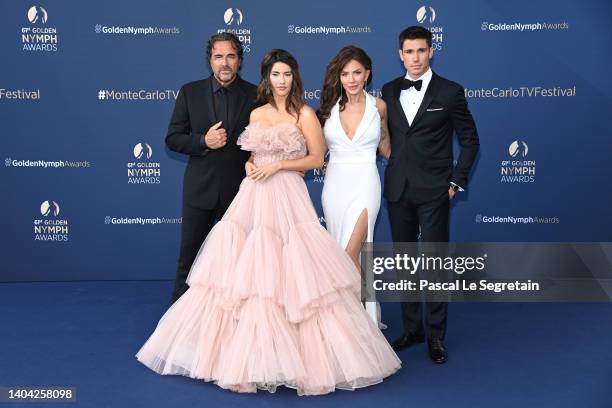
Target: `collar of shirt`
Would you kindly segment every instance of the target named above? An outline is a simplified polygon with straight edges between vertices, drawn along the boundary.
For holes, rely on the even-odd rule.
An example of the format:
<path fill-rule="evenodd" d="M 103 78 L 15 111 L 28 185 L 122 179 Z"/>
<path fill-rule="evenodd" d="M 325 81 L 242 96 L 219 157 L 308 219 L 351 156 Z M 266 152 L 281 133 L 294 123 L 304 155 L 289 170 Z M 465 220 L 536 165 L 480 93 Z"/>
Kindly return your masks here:
<path fill-rule="evenodd" d="M 412 91 L 417 92 L 421 92 L 424 94 L 427 89 L 428 85 L 430 82 L 433 74 L 431 68 L 427 68 L 429 69 L 420 77 L 415 80 L 416 79 L 412 79 L 406 72 L 405 78 L 414 81 L 422 80 L 422 86 L 420 91 L 416 91 L 416 89 L 415 88 L 411 88 L 407 90 L 403 90 L 402 92 Z"/>
<path fill-rule="evenodd" d="M 228 93 L 232 93 L 235 88 L 236 88 L 238 80 L 237 76 L 228 86 L 224 87 L 223 86 L 213 75 L 212 79 L 212 89 L 215 94 L 222 88 L 225 88 Z"/>

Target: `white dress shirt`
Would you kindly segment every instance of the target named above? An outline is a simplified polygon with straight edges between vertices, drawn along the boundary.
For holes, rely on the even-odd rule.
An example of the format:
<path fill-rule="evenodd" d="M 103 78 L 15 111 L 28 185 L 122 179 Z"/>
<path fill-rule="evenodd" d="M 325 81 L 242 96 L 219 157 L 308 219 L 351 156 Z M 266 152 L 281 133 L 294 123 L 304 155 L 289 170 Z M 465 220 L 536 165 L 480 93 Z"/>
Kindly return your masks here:
<path fill-rule="evenodd" d="M 418 91 L 413 87 L 401 91 L 399 99 L 404 112 L 409 123 L 411 125 L 422 102 L 428 86 L 431 80 L 432 76 L 431 68 L 427 68 L 429 69 L 420 77 L 415 80 L 422 80 L 422 85 L 420 90 Z M 414 81 L 407 73 L 405 78 Z"/>

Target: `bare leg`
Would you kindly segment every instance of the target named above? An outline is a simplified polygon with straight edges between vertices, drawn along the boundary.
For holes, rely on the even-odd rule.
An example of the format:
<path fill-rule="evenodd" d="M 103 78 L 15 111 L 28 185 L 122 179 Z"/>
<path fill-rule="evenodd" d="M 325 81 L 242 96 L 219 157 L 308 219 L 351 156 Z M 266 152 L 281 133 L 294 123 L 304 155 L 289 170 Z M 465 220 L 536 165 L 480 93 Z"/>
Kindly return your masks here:
<path fill-rule="evenodd" d="M 367 238 L 368 230 L 368 213 L 367 208 L 364 208 L 357 221 L 345 250 L 355 265 L 363 279 L 366 278 L 362 275 L 362 271 L 360 261 L 360 253 L 364 243 Z M 372 320 L 382 329 L 386 328 L 386 326 L 380 322 L 379 304 L 374 301 L 366 301 L 365 307 Z"/>
<path fill-rule="evenodd" d="M 367 208 L 364 208 L 357 221 L 348 243 L 345 249 L 347 253 L 355 265 L 361 275 L 360 252 L 367 237 L 368 229 L 368 213 Z"/>

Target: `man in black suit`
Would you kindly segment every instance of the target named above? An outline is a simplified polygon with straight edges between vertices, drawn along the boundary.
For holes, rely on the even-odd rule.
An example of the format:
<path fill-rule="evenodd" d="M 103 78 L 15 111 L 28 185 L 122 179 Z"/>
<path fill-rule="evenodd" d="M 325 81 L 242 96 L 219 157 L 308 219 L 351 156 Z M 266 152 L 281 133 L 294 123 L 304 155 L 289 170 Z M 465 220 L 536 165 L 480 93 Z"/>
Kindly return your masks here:
<path fill-rule="evenodd" d="M 213 73 L 209 78 L 185 84 L 180 89 L 165 141 L 169 149 L 190 156 L 184 176 L 181 240 L 179 261 L 172 301 L 177 300 L 188 288 L 186 279 L 199 248 L 216 220 L 221 218 L 236 194 L 245 175 L 244 165 L 251 153 L 241 150 L 236 144 L 237 139 L 248 123 L 251 111 L 256 107 L 256 86 L 243 80 L 237 75 L 243 56 L 243 48 L 237 37 L 230 33 L 212 35 L 207 44 L 207 56 Z"/>
<path fill-rule="evenodd" d="M 385 84 L 382 90 L 382 96 L 387 105 L 391 138 L 391 155 L 385 173 L 384 197 L 387 199 L 393 242 L 417 242 L 420 230 L 422 242 L 449 242 L 449 214 L 450 202 L 458 191 L 462 191 L 467 187 L 468 175 L 479 149 L 479 139 L 474 121 L 468 109 L 462 86 L 439 76 L 431 71 L 429 64 L 433 54 L 431 32 L 423 27 L 413 26 L 401 32 L 399 38 L 399 54 L 406 70 L 406 75 Z M 425 304 L 426 321 L 423 325 L 421 302 L 403 302 L 401 306 L 405 334 L 392 344 L 396 351 L 424 342 L 426 326 L 429 354 L 433 362 L 442 363 L 447 362 L 448 355 L 443 342 L 447 323 L 447 302 L 429 302 Z M 457 163 L 453 166 L 453 131 L 457 134 L 461 149 Z"/>

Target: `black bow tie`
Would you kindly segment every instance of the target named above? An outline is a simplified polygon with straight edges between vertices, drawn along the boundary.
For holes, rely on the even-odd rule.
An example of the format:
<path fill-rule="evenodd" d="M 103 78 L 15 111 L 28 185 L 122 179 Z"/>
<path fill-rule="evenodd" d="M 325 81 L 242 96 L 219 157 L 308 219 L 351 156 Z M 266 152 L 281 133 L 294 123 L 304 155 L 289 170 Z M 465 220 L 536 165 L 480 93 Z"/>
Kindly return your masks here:
<path fill-rule="evenodd" d="M 406 90 L 412 87 L 413 87 L 418 91 L 420 91 L 422 86 L 422 80 L 413 81 L 405 78 L 404 77 L 401 87 L 402 90 Z"/>

